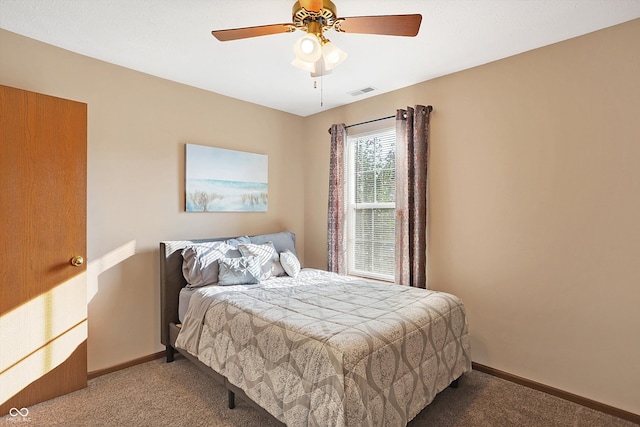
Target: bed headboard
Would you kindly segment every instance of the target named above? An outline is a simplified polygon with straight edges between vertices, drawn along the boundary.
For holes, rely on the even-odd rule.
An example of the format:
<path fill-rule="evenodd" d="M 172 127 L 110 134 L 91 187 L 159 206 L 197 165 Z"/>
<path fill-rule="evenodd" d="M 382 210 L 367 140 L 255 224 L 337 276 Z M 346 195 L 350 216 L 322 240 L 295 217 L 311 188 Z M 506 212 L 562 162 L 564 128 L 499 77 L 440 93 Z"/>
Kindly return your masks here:
<path fill-rule="evenodd" d="M 202 239 L 178 241 L 168 241 L 160 242 L 160 276 L 161 298 L 161 342 L 165 345 L 169 345 L 169 323 L 180 323 L 178 316 L 178 306 L 180 290 L 187 285 L 186 281 L 183 275 L 182 270 L 183 258 L 181 252 L 187 246 L 193 243 L 197 243 L 219 241 L 227 240 L 229 238 L 213 238 L 209 239 Z"/>
<path fill-rule="evenodd" d="M 236 237 L 230 237 L 160 242 L 160 276 L 161 298 L 161 343 L 169 346 L 169 323 L 179 323 L 178 312 L 178 307 L 180 290 L 187 285 L 182 270 L 183 259 L 181 252 L 187 246 L 194 243 L 212 242 L 229 240 Z M 266 234 L 249 237 L 253 243 L 263 243 L 267 241 L 272 241 L 277 250 L 290 249 L 295 253 L 295 234 L 287 231 L 271 234 Z"/>

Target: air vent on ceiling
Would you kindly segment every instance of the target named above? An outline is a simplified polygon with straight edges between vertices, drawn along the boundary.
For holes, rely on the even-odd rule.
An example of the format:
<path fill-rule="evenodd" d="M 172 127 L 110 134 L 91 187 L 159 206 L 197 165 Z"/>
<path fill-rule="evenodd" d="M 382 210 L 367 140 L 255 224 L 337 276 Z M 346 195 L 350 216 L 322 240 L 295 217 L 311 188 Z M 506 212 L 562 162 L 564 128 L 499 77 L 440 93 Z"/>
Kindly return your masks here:
<path fill-rule="evenodd" d="M 357 96 L 374 91 L 377 88 L 371 87 L 365 87 L 365 88 L 349 93 L 353 96 Z"/>

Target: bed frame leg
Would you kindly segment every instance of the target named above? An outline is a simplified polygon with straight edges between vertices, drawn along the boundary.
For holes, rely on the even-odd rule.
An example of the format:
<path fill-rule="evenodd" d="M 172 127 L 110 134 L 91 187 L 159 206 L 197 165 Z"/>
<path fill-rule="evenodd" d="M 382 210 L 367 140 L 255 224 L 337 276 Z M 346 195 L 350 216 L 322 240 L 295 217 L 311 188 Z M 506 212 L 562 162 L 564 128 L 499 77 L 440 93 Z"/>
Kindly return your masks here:
<path fill-rule="evenodd" d="M 233 391 L 229 390 L 228 391 L 228 405 L 229 409 L 234 409 L 235 407 L 235 395 Z"/>
<path fill-rule="evenodd" d="M 173 362 L 174 360 L 174 352 L 175 350 L 170 345 L 166 345 L 166 362 L 169 363 Z"/>
<path fill-rule="evenodd" d="M 457 379 L 455 379 L 450 385 L 451 388 L 457 389 L 459 386 L 459 378 Z"/>

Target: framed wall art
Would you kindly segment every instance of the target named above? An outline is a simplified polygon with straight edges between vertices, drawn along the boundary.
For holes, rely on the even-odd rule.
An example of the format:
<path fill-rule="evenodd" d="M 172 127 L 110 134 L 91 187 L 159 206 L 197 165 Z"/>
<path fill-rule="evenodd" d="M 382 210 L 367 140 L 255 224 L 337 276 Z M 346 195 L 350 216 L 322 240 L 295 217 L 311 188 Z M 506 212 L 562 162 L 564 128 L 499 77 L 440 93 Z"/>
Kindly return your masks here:
<path fill-rule="evenodd" d="M 266 212 L 268 207 L 268 155 L 258 154 L 186 143 L 185 148 L 185 208 L 187 212 Z"/>

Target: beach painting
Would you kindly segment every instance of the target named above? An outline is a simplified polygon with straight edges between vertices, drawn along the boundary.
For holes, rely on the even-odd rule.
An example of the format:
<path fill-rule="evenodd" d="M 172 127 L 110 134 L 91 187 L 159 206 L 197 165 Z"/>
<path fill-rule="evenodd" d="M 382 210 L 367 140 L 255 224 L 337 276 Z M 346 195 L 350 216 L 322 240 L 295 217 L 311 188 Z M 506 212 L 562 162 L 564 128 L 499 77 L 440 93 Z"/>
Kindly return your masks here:
<path fill-rule="evenodd" d="M 266 212 L 268 205 L 268 156 L 259 154 L 192 144 L 185 144 L 185 188 L 186 212 Z"/>

